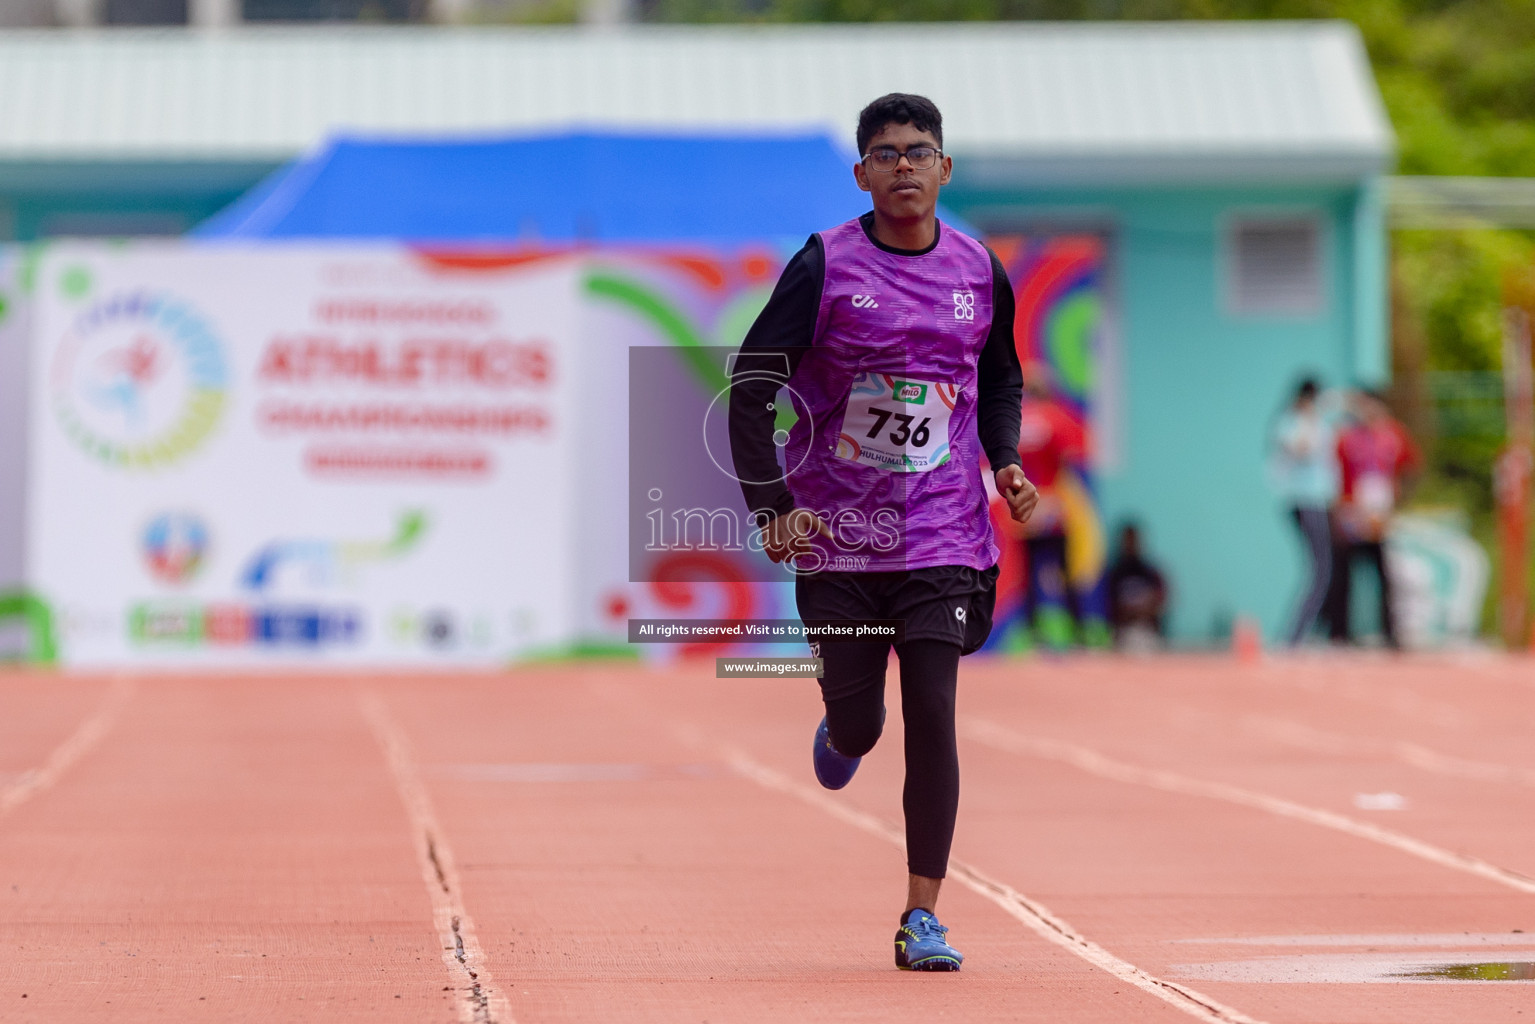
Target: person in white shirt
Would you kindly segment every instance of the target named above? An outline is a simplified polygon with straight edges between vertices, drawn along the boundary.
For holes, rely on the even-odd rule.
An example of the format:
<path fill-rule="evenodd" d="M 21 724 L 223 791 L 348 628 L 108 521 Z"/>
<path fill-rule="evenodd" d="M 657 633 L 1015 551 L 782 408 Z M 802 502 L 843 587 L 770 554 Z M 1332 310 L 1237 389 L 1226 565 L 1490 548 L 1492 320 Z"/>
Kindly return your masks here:
<path fill-rule="evenodd" d="M 1273 478 L 1281 497 L 1285 500 L 1300 533 L 1309 562 L 1309 581 L 1289 627 L 1288 642 L 1293 646 L 1301 644 L 1316 625 L 1325 603 L 1333 571 L 1332 542 L 1329 512 L 1339 493 L 1339 471 L 1337 463 L 1335 431 L 1316 378 L 1307 377 L 1299 383 L 1292 399 L 1276 422 L 1273 439 Z"/>

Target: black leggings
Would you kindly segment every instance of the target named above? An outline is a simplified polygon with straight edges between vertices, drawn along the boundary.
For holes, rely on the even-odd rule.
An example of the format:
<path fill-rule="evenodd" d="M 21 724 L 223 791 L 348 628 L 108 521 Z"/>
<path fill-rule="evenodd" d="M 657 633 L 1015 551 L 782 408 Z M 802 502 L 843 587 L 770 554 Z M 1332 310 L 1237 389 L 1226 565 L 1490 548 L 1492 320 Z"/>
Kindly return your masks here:
<path fill-rule="evenodd" d="M 1382 632 L 1388 646 L 1395 648 L 1399 645 L 1394 626 L 1393 597 L 1390 577 L 1387 571 L 1384 546 L 1382 542 L 1341 540 L 1333 550 L 1332 579 L 1326 602 L 1330 639 L 1347 642 L 1352 639 L 1350 616 L 1351 599 L 1352 565 L 1356 558 L 1363 558 L 1376 573 L 1379 584 L 1379 615 Z"/>
<path fill-rule="evenodd" d="M 959 769 L 955 728 L 955 700 L 960 647 L 947 642 L 914 639 L 895 646 L 899 662 L 905 737 L 906 776 L 903 797 L 909 872 L 924 877 L 945 878 L 957 813 L 959 792 Z M 863 685 L 849 696 L 826 701 L 827 724 L 833 746 L 845 756 L 862 756 L 872 749 L 882 733 L 885 715 L 884 688 L 889 645 L 881 643 L 828 643 L 821 646 L 827 676 L 849 681 L 860 680 Z"/>
<path fill-rule="evenodd" d="M 1295 612 L 1289 635 L 1289 643 L 1293 646 L 1301 644 L 1308 636 L 1324 608 L 1334 570 L 1333 563 L 1333 546 L 1327 510 L 1321 507 L 1297 506 L 1291 508 L 1291 514 L 1301 534 L 1309 561 L 1309 576 L 1306 592 Z"/>

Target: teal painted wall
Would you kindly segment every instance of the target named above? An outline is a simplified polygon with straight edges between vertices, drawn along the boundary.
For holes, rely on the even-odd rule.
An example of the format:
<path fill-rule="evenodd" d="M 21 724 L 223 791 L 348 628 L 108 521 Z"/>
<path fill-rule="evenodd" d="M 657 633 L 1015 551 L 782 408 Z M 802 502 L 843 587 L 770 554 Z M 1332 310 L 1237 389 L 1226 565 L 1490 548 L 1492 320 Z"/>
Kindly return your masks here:
<path fill-rule="evenodd" d="M 1386 334 L 1385 240 L 1379 190 L 1374 187 L 1036 191 L 1027 193 L 967 191 L 957 185 L 946 191 L 944 202 L 987 230 L 1098 228 L 1112 238 L 1110 305 L 1115 307 L 1121 366 L 1121 431 L 1108 443 L 1119 450 L 1118 463 L 1098 475 L 1107 528 L 1132 515 L 1143 524 L 1148 550 L 1169 570 L 1175 588 L 1169 632 L 1181 644 L 1222 640 L 1234 615 L 1255 615 L 1270 639 L 1281 636 L 1302 580 L 1300 545 L 1265 476 L 1266 437 L 1271 421 L 1300 373 L 1315 372 L 1329 385 L 1383 382 L 1389 368 Z M 1315 211 L 1322 219 L 1326 298 L 1316 315 L 1237 316 L 1229 310 L 1224 291 L 1226 224 L 1233 215 Z"/>
<path fill-rule="evenodd" d="M 229 204 L 281 164 L 271 161 L 193 161 L 181 162 L 135 161 L 114 162 L 60 161 L 41 163 L 0 161 L 0 241 L 28 241 L 63 236 L 179 235 Z"/>

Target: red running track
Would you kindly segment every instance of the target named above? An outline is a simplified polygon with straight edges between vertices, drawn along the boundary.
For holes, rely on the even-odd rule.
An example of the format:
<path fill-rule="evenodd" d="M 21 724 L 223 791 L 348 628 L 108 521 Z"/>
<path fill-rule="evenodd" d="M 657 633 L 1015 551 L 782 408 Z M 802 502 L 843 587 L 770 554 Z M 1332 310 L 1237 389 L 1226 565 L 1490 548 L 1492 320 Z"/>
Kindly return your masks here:
<path fill-rule="evenodd" d="M 848 789 L 832 795 L 814 786 L 808 750 L 820 707 L 811 681 L 716 681 L 710 664 L 667 671 L 593 664 L 460 676 L 0 676 L 0 1021 L 522 1021 L 1012 1021 L 1515 1022 L 1535 1018 L 1535 981 L 1515 981 L 1535 953 L 1535 664 L 1486 656 L 1410 659 L 1363 656 L 1273 660 L 1246 666 L 1224 659 L 966 661 L 961 674 L 962 807 L 953 867 L 939 911 L 968 960 L 957 976 L 897 973 L 890 946 L 903 895 L 898 688 L 891 687 L 890 729 Z"/>

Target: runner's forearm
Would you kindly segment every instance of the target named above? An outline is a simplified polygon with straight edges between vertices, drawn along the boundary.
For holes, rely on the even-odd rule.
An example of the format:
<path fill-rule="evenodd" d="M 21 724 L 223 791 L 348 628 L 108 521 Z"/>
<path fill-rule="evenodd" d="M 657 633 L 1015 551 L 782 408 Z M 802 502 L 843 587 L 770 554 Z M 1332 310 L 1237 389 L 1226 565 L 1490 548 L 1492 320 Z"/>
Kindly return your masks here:
<path fill-rule="evenodd" d="M 773 437 L 776 412 L 771 407 L 782 383 L 775 376 L 760 376 L 739 380 L 732 385 L 730 402 L 729 421 L 733 464 L 748 510 L 759 515 L 759 525 L 775 516 L 786 514 L 794 507 L 794 499 L 783 477 Z M 790 374 L 796 369 L 804 350 L 790 350 L 785 353 Z"/>
<path fill-rule="evenodd" d="M 819 237 L 813 235 L 802 249 L 788 262 L 769 300 L 744 339 L 734 366 L 729 415 L 729 424 L 733 464 L 748 509 L 764 521 L 791 511 L 795 504 L 778 461 L 778 448 L 773 439 L 777 415 L 772 406 L 780 387 L 793 375 L 813 341 L 824 278 L 824 258 Z"/>

